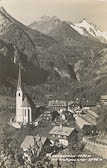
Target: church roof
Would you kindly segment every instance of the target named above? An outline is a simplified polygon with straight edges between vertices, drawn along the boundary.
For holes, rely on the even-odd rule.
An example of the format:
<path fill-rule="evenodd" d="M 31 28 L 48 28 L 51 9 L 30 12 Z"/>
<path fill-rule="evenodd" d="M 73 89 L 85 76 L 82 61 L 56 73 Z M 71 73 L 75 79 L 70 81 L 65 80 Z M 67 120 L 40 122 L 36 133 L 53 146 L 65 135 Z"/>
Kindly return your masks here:
<path fill-rule="evenodd" d="M 25 97 L 23 102 L 22 103 L 22 107 L 31 107 L 31 108 L 35 107 L 35 105 L 31 98 L 28 94 L 25 94 Z"/>

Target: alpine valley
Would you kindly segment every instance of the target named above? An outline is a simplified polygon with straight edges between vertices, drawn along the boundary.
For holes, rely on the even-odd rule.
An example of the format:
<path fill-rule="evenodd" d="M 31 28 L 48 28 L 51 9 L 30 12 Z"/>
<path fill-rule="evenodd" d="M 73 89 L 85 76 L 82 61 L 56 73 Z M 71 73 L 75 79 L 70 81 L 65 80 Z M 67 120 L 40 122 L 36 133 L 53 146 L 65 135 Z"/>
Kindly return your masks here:
<path fill-rule="evenodd" d="M 38 101 L 44 99 L 45 101 L 48 95 L 56 96 L 62 98 L 68 93 L 68 97 L 73 98 L 80 96 L 80 98 L 87 96 L 88 99 L 97 101 L 101 94 L 105 93 L 107 89 L 107 33 L 102 31 L 95 25 L 89 22 L 85 19 L 78 23 L 74 23 L 66 21 L 63 21 L 55 16 L 51 17 L 47 16 L 43 16 L 32 23 L 28 27 L 18 21 L 14 18 L 2 7 L 0 9 L 0 79 L 1 91 L 4 86 L 8 87 L 12 87 L 13 91 L 16 86 L 16 82 L 18 71 L 18 65 L 21 65 L 22 72 L 25 88 L 30 87 L 31 94 Z"/>

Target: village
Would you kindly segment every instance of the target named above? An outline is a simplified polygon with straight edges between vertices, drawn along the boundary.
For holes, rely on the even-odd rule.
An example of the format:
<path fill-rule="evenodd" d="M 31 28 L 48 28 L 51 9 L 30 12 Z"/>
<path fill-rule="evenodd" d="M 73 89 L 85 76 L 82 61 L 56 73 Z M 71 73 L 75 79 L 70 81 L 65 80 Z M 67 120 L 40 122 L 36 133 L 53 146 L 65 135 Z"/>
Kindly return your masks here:
<path fill-rule="evenodd" d="M 0 168 L 107 168 L 107 26 L 106 22 L 107 10 L 107 0 L 38 0 L 0 0 Z"/>
<path fill-rule="evenodd" d="M 97 119 L 99 116 L 98 109 L 106 106 L 107 104 L 107 96 L 102 94 L 100 102 L 95 104 L 84 99 L 81 105 L 78 98 L 74 100 L 68 101 L 65 97 L 65 100 L 61 100 L 57 99 L 54 100 L 50 98 L 48 102 L 47 106 L 40 106 L 36 107 L 33 101 L 29 95 L 23 91 L 22 83 L 21 70 L 19 66 L 19 73 L 17 85 L 16 98 L 16 104 L 15 109 L 16 113 L 14 118 L 13 116 L 8 123 L 8 127 L 14 128 L 14 133 L 15 135 L 18 130 L 19 132 L 15 141 L 14 135 L 11 143 L 7 141 L 7 147 L 6 143 L 1 147 L 0 162 L 1 167 L 15 167 L 17 165 L 18 168 L 24 167 L 31 168 L 35 167 L 40 168 L 52 168 L 54 167 L 61 168 L 72 165 L 73 168 L 81 167 L 85 163 L 92 167 L 92 165 L 96 164 L 96 166 L 100 168 L 106 163 L 107 155 L 107 139 L 106 135 L 98 130 L 97 125 Z M 17 150 L 19 155 L 16 155 L 14 150 L 10 148 L 12 142 L 13 147 L 17 144 L 19 145 Z M 38 108 L 39 112 L 37 115 L 37 110 L 34 110 Z"/>

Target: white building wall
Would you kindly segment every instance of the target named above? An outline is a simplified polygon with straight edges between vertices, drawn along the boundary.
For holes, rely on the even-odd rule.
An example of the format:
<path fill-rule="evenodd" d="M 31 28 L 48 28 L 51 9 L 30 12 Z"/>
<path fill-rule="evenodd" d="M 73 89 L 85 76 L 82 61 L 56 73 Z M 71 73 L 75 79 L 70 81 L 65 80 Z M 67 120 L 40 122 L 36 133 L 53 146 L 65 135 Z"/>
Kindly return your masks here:
<path fill-rule="evenodd" d="M 21 105 L 22 105 L 23 99 L 23 93 L 21 89 L 22 88 L 19 88 L 16 93 L 16 122 L 20 122 L 19 123 L 23 122 L 23 113 Z"/>
<path fill-rule="evenodd" d="M 23 122 L 26 123 L 32 122 L 32 112 L 31 107 L 24 107 L 23 110 Z"/>
<path fill-rule="evenodd" d="M 65 146 L 68 146 L 68 140 L 64 139 L 59 139 L 59 143 Z"/>

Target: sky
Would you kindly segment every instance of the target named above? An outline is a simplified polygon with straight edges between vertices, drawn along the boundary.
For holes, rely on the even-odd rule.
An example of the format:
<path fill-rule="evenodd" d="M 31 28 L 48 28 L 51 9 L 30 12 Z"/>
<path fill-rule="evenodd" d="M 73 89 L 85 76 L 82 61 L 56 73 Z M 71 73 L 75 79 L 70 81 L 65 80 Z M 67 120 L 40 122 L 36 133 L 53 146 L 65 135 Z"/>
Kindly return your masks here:
<path fill-rule="evenodd" d="M 74 23 L 76 23 L 80 21 L 84 18 L 86 18 L 86 20 L 95 24 L 102 30 L 105 31 L 107 31 L 107 7 L 107 0 L 0 0 L 0 6 L 3 6 L 7 11 L 7 12 L 20 21 L 25 24 L 28 25 L 30 24 L 38 18 L 45 15 L 53 16 L 57 16 L 62 19 L 65 20 L 70 21 Z"/>

